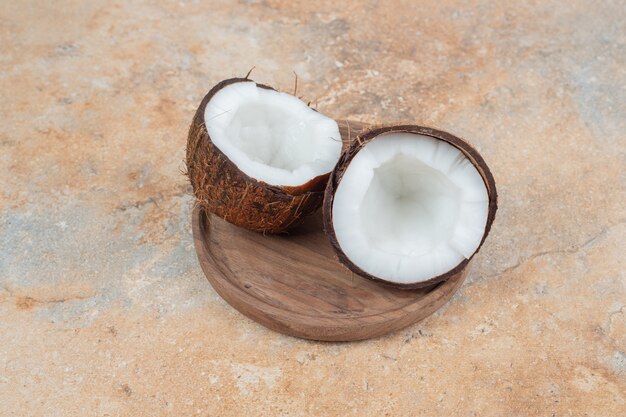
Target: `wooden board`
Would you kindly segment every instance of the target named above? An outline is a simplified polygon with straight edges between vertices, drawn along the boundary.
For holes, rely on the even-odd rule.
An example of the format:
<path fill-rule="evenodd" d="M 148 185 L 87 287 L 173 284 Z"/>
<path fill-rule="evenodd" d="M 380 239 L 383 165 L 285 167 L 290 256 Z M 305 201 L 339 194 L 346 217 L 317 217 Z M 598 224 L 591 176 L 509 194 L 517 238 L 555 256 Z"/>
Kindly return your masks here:
<path fill-rule="evenodd" d="M 377 337 L 405 327 L 427 317 L 449 300 L 464 280 L 470 266 L 446 282 L 421 290 L 403 290 L 391 288 L 355 275 L 339 263 L 323 230 L 321 211 L 288 235 L 266 236 L 236 227 L 213 215 L 207 215 L 196 206 L 193 213 L 193 230 L 195 246 L 201 266 L 208 280 L 219 294 L 238 311 L 271 329 L 290 335 L 314 340 L 333 341 L 351 341 Z M 361 122 L 340 120 L 338 125 L 345 146 L 362 130 L 369 126 Z"/>
<path fill-rule="evenodd" d="M 398 290 L 354 275 L 339 263 L 322 229 L 321 213 L 310 218 L 301 226 L 288 235 L 266 236 L 236 227 L 195 207 L 193 214 L 193 232 L 196 249 L 201 266 L 209 282 L 224 299 L 243 314 L 271 329 L 290 335 L 314 340 L 333 341 L 351 341 L 377 337 L 405 327 L 430 315 L 448 301 L 462 283 L 469 269 L 445 282 L 422 290 Z"/>

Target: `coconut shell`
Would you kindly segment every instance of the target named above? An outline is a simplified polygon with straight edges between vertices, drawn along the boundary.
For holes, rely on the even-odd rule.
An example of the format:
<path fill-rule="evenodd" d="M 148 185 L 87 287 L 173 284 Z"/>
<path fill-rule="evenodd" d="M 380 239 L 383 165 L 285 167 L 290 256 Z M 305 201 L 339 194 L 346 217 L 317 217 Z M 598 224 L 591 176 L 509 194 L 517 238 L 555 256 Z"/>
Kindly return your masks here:
<path fill-rule="evenodd" d="M 187 174 L 189 178 L 198 204 L 208 211 L 235 225 L 263 233 L 280 233 L 299 223 L 304 217 L 317 210 L 322 204 L 324 191 L 329 173 L 321 175 L 300 186 L 276 186 L 254 179 L 243 172 L 212 142 L 205 125 L 204 116 L 206 105 L 218 91 L 231 84 L 242 82 L 255 82 L 246 78 L 235 78 L 221 81 L 206 94 L 196 112 L 189 130 L 186 154 Z M 274 89 L 268 86 L 254 83 L 260 88 Z"/>
<path fill-rule="evenodd" d="M 490 231 L 497 209 L 497 193 L 495 181 L 491 172 L 483 158 L 469 143 L 458 137 L 446 132 L 426 127 L 414 125 L 388 125 L 371 129 L 361 132 L 343 153 L 331 174 L 326 188 L 323 206 L 324 218 L 324 226 L 332 246 L 336 253 L 340 262 L 353 272 L 363 277 L 377 281 L 389 286 L 405 289 L 414 289 L 427 287 L 447 280 L 462 273 L 484 242 Z M 335 192 L 345 172 L 355 155 L 370 141 L 378 136 L 389 133 L 399 133 L 401 132 L 419 134 L 435 138 L 449 143 L 461 151 L 477 169 L 485 184 L 489 199 L 487 220 L 484 233 L 478 248 L 469 258 L 465 259 L 450 271 L 422 282 L 407 284 L 393 283 L 370 274 L 364 271 L 352 262 L 343 251 L 337 239 L 333 225 L 333 215 L 332 210 Z"/>

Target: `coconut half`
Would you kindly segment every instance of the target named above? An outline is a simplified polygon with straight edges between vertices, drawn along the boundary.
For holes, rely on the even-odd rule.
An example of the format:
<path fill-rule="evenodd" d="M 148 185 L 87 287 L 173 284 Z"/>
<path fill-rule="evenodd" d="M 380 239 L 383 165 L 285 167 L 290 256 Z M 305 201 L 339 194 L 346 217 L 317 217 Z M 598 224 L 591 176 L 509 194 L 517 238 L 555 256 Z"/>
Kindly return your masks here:
<path fill-rule="evenodd" d="M 220 82 L 206 95 L 196 113 L 189 131 L 186 162 L 189 177 L 199 204 L 209 211 L 236 225 L 266 233 L 283 232 L 320 207 L 327 180 L 341 153 L 342 144 L 337 122 L 312 109 L 296 97 L 243 78 L 236 78 Z"/>
<path fill-rule="evenodd" d="M 340 261 L 357 274 L 402 288 L 421 288 L 447 279 L 464 269 L 483 243 L 491 227 L 497 207 L 497 195 L 494 180 L 486 164 L 477 151 L 464 141 L 448 133 L 418 126 L 388 126 L 371 130 L 359 136 L 342 156 L 331 176 L 327 187 L 324 205 L 325 227 Z"/>

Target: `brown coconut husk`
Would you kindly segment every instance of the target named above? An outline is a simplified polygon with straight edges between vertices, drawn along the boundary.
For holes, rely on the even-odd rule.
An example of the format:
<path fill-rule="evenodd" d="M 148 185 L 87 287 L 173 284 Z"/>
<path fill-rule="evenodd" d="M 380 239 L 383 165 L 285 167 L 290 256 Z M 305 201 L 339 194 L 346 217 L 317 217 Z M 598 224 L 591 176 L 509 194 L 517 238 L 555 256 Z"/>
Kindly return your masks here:
<path fill-rule="evenodd" d="M 329 173 L 321 175 L 300 186 L 275 186 L 255 179 L 245 174 L 214 145 L 206 129 L 204 118 L 206 105 L 218 91 L 231 84 L 242 82 L 255 82 L 247 78 L 232 78 L 219 83 L 207 93 L 196 112 L 189 130 L 186 154 L 187 174 L 190 180 L 197 203 L 204 209 L 235 225 L 263 233 L 279 233 L 284 232 L 318 209 L 322 204 L 324 192 Z M 259 88 L 272 89 L 272 87 L 255 83 Z"/>
<path fill-rule="evenodd" d="M 497 209 L 497 193 L 495 181 L 491 172 L 481 155 L 465 140 L 446 132 L 427 127 L 412 125 L 386 125 L 388 126 L 375 127 L 364 131 L 352 140 L 348 148 L 343 154 L 331 174 L 326 188 L 323 206 L 325 230 L 340 262 L 353 272 L 359 275 L 392 287 L 404 289 L 415 289 L 427 287 L 447 280 L 462 273 L 482 246 L 491 229 Z M 409 284 L 393 283 L 372 275 L 364 271 L 352 262 L 343 251 L 337 239 L 332 222 L 333 217 L 332 208 L 336 189 L 351 161 L 364 145 L 376 137 L 388 133 L 401 133 L 399 132 L 413 133 L 432 137 L 449 143 L 461 151 L 478 170 L 486 186 L 489 198 L 488 215 L 484 233 L 480 244 L 474 253 L 469 258 L 465 259 L 452 269 L 445 273 L 425 281 Z"/>

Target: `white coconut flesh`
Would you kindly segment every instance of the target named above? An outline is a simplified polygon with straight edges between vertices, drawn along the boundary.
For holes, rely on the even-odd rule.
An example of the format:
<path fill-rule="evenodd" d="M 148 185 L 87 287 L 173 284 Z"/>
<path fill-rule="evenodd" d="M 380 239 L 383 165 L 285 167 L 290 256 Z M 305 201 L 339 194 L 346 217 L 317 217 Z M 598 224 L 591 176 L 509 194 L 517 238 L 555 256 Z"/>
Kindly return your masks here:
<path fill-rule="evenodd" d="M 214 95 L 207 105 L 204 114 L 206 127 L 213 144 L 244 173 L 259 181 L 278 186 L 300 186 L 317 177 L 330 172 L 338 161 L 342 149 L 341 139 L 337 123 L 333 120 L 311 109 L 303 102 L 292 95 L 258 87 L 252 82 L 237 82 L 224 87 Z"/>
<path fill-rule="evenodd" d="M 353 264 L 374 277 L 396 284 L 414 284 L 431 279 L 450 271 L 466 258 L 471 257 L 480 245 L 486 226 L 488 211 L 488 194 L 484 181 L 476 168 L 460 150 L 444 141 L 426 136 L 408 133 L 391 133 L 376 137 L 362 147 L 350 162 L 336 189 L 332 206 L 332 225 L 340 248 Z"/>

